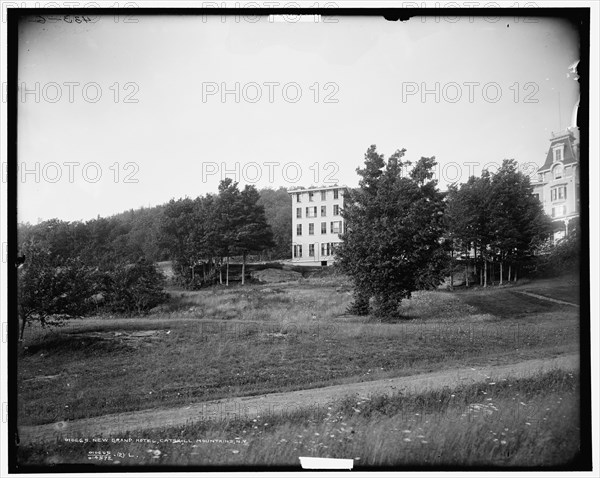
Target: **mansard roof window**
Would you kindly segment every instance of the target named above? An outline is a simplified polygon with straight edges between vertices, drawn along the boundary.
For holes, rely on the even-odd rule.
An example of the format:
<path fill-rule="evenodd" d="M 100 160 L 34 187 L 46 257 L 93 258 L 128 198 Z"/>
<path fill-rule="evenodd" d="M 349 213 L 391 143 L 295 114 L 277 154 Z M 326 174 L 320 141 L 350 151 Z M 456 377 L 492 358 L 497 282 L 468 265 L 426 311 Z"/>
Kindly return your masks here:
<path fill-rule="evenodd" d="M 554 148 L 553 151 L 554 156 L 553 158 L 554 162 L 558 162 L 563 161 L 563 145 L 561 145 L 559 146 Z"/>

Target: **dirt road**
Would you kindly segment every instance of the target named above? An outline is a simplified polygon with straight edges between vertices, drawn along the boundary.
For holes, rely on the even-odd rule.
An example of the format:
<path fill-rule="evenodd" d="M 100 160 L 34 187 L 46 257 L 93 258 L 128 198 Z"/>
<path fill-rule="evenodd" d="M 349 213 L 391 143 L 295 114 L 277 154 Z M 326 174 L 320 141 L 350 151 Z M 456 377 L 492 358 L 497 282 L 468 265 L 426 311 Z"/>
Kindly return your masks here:
<path fill-rule="evenodd" d="M 74 438 L 79 437 L 90 439 L 94 437 L 113 435 L 122 433 L 184 425 L 188 423 L 230 417 L 254 418 L 258 415 L 262 416 L 293 412 L 301 408 L 321 407 L 335 400 L 350 395 L 367 397 L 371 394 L 390 394 L 398 392 L 418 392 L 479 382 L 484 382 L 488 379 L 517 378 L 529 377 L 538 373 L 558 369 L 570 371 L 579 369 L 579 354 L 572 354 L 550 359 L 537 359 L 506 365 L 471 367 L 396 378 L 302 390 L 290 392 L 216 400 L 168 409 L 156 409 L 107 415 L 86 419 L 35 426 L 24 426 L 19 428 L 21 444 L 52 440 L 62 437 Z"/>

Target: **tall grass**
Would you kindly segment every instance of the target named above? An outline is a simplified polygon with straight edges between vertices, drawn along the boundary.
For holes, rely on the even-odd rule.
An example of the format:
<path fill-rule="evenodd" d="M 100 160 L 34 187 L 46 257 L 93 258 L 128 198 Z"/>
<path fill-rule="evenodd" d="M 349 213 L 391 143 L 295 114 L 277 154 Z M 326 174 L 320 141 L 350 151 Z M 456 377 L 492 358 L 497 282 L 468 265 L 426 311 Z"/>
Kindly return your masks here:
<path fill-rule="evenodd" d="M 449 466 L 494 466 L 549 467 L 563 465 L 576 457 L 580 446 L 578 401 L 579 397 L 579 376 L 561 371 L 554 371 L 527 379 L 495 381 L 491 378 L 483 382 L 454 389 L 436 390 L 413 395 L 349 397 L 334 403 L 285 415 L 268 415 L 249 420 L 242 419 L 207 421 L 169 429 L 108 437 L 106 442 L 93 442 L 90 436 L 88 443 L 57 442 L 50 444 L 35 444 L 19 449 L 19 461 L 26 463 L 85 463 L 90 451 L 110 451 L 113 460 L 104 463 L 108 465 L 160 465 L 297 466 L 299 456 L 312 456 L 354 459 L 355 467 L 378 467 L 427 466 L 441 468 Z"/>

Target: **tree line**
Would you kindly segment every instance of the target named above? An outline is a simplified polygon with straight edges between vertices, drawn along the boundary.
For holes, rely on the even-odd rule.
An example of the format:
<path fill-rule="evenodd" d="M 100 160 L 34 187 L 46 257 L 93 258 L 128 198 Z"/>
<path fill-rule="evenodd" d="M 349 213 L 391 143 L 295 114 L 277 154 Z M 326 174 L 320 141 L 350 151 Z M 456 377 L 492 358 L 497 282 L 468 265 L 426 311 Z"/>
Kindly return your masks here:
<path fill-rule="evenodd" d="M 19 249 L 26 259 L 20 270 L 19 287 L 22 317 L 43 322 L 96 310 L 100 305 L 118 313 L 142 313 L 164 300 L 164 280 L 154 263 L 171 259 L 179 283 L 187 288 L 230 283 L 229 267 L 231 258 L 241 261 L 243 284 L 247 259 L 286 259 L 290 257 L 292 217 L 288 192 L 283 188 L 258 190 L 250 185 L 241 190 L 230 178 L 219 183 L 218 193 L 174 200 L 163 205 L 84 222 L 47 221 L 35 226 L 26 224 L 19 227 Z M 422 158 L 413 165 L 404 158 L 406 150 L 398 150 L 387 159 L 372 145 L 365 154 L 364 168 L 358 168 L 359 187 L 347 191 L 342 212 L 347 228 L 337 252 L 337 266 L 354 281 L 353 312 L 387 318 L 397 316 L 401 301 L 416 290 L 438 286 L 445 277 L 463 276 L 467 286 L 478 280 L 483 287 L 499 271 L 499 282 L 516 280 L 518 272 L 546 242 L 553 229 L 526 176 L 519 172 L 515 161 L 506 159 L 496 173 L 484 171 L 480 177 L 472 177 L 464 184 L 451 186 L 442 193 L 434 177 L 435 158 Z M 560 256 L 570 260 L 573 255 L 569 248 Z"/>
<path fill-rule="evenodd" d="M 251 185 L 240 191 L 237 184 L 227 179 L 220 183 L 218 194 L 175 200 L 154 208 L 133 210 L 108 218 L 70 222 L 53 219 L 36 225 L 20 224 L 18 230 L 18 246 L 21 262 L 18 272 L 18 303 L 22 337 L 27 324 L 37 321 L 43 325 L 61 325 L 66 319 L 103 311 L 121 314 L 143 314 L 166 300 L 165 279 L 155 262 L 172 259 L 179 282 L 185 287 L 194 288 L 206 284 L 229 283 L 229 257 L 241 256 L 243 270 L 249 254 L 260 253 L 277 256 L 290 251 L 291 216 L 289 212 L 289 197 L 285 189 L 263 190 L 265 198 Z M 275 218 L 275 235 L 265 215 L 266 209 Z M 242 283 L 246 275 L 242 270 Z"/>
<path fill-rule="evenodd" d="M 518 268 L 546 243 L 553 231 L 553 226 L 533 192 L 529 178 L 520 172 L 514 160 L 504 160 L 497 173 L 484 171 L 480 177 L 472 177 L 464 184 L 451 186 L 446 192 L 440 191 L 434 176 L 435 158 L 421 158 L 414 166 L 404 159 L 405 150 L 398 150 L 387 159 L 372 145 L 365 154 L 364 168 L 358 168 L 359 188 L 347 192 L 342 214 L 348 226 L 337 254 L 339 267 L 352 278 L 354 285 L 354 301 L 350 311 L 360 314 L 373 314 L 383 319 L 399 317 L 399 304 L 415 290 L 437 286 L 448 276 L 453 280 L 456 272 L 463 268 L 466 285 L 479 275 L 480 284 L 487 287 L 491 265 L 499 266 L 499 282 L 516 280 Z"/>
<path fill-rule="evenodd" d="M 90 264 L 77 257 L 64 258 L 53 254 L 49 248 L 36 242 L 28 242 L 22 247 L 23 263 L 18 272 L 18 315 L 21 322 L 20 337 L 23 338 L 25 327 L 35 321 L 39 322 L 42 326 L 63 324 L 65 320 L 103 311 L 123 315 L 142 314 L 167 300 L 167 295 L 164 291 L 164 278 L 153 263 L 142 258 L 134 263 L 119 261 L 97 265 Z"/>
<path fill-rule="evenodd" d="M 59 256 L 64 260 L 68 258 L 79 258 L 85 263 L 100 265 L 113 263 L 119 261 L 133 263 L 143 258 L 149 262 L 167 261 L 172 259 L 168 240 L 163 235 L 167 203 L 153 207 L 133 209 L 108 217 L 100 217 L 86 221 L 65 221 L 57 219 L 46 220 L 35 225 L 21 223 L 18 227 L 18 250 L 22 250 L 24 245 L 33 242 L 39 244 L 48 249 L 52 255 Z M 273 245 L 259 253 L 262 260 L 274 260 L 288 258 L 291 247 L 290 231 L 292 226 L 288 194 L 286 188 L 272 189 L 265 188 L 258 191 L 259 195 L 258 204 L 264 207 L 266 221 L 273 233 Z"/>
<path fill-rule="evenodd" d="M 173 261 L 174 270 L 184 286 L 193 288 L 207 284 L 229 284 L 229 266 L 231 257 L 241 256 L 242 265 L 241 282 L 245 284 L 245 267 L 249 254 L 258 253 L 275 246 L 272 230 L 266 219 L 264 206 L 260 204 L 260 195 L 255 187 L 246 185 L 244 189 L 240 191 L 237 184 L 228 178 L 220 182 L 217 195 L 208 194 L 194 199 L 188 198 L 170 201 L 165 207 L 160 227 L 162 243 Z M 292 216 L 287 205 L 288 216 Z"/>
<path fill-rule="evenodd" d="M 554 228 L 550 219 L 543 211 L 542 205 L 533 194 L 533 190 L 528 177 L 518 170 L 518 164 L 513 160 L 504 160 L 499 170 L 494 174 L 484 170 L 480 177 L 471 177 L 466 183 L 449 187 L 446 199 L 446 211 L 447 237 L 451 243 L 453 271 L 457 269 L 456 259 L 460 259 L 465 268 L 465 280 L 468 287 L 470 278 L 474 275 L 482 286 L 487 286 L 490 275 L 490 266 L 498 268 L 499 284 L 517 279 L 519 267 L 528 262 L 552 234 Z"/>

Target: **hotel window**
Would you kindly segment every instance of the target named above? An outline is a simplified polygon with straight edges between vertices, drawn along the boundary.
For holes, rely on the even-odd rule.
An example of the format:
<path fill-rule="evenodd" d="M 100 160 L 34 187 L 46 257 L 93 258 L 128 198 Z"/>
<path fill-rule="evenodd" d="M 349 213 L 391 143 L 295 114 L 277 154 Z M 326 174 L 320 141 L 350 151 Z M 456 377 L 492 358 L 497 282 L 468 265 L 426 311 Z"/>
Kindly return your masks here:
<path fill-rule="evenodd" d="M 551 189 L 551 201 L 562 200 L 566 199 L 567 195 L 566 186 L 562 186 Z"/>
<path fill-rule="evenodd" d="M 294 245 L 294 257 L 302 257 L 302 245 Z"/>
<path fill-rule="evenodd" d="M 314 192 L 309 192 L 309 202 L 313 202 L 314 196 Z"/>
<path fill-rule="evenodd" d="M 315 249 L 314 244 L 310 244 L 309 247 L 309 257 L 314 257 L 315 253 Z"/>
<path fill-rule="evenodd" d="M 298 224 L 296 230 L 296 234 L 297 236 L 301 236 L 302 234 L 302 224 Z"/>
<path fill-rule="evenodd" d="M 297 213 L 296 217 L 298 218 L 302 218 L 302 208 L 297 208 L 296 211 L 296 215 Z"/>
<path fill-rule="evenodd" d="M 334 199 L 338 199 L 339 193 L 338 195 L 338 190 L 336 189 L 334 189 L 333 192 Z"/>
<path fill-rule="evenodd" d="M 321 200 L 324 201 L 326 200 L 326 191 L 321 191 Z"/>
<path fill-rule="evenodd" d="M 326 216 L 326 206 L 321 206 L 321 217 L 322 217 Z"/>
<path fill-rule="evenodd" d="M 561 205 L 552 208 L 552 217 L 560 217 L 566 215 L 566 207 L 565 205 Z"/>
<path fill-rule="evenodd" d="M 321 246 L 321 256 L 324 256 L 329 255 L 327 251 L 328 244 L 324 243 L 322 243 Z"/>
<path fill-rule="evenodd" d="M 321 234 L 326 234 L 327 232 L 326 222 L 321 222 Z"/>
<path fill-rule="evenodd" d="M 339 214 L 340 209 L 339 208 L 339 204 L 338 206 L 337 204 L 333 206 L 333 214 L 334 216 L 338 216 Z"/>
<path fill-rule="evenodd" d="M 309 226 L 309 235 L 314 235 L 314 223 L 310 223 Z"/>
<path fill-rule="evenodd" d="M 301 193 L 296 193 L 296 202 L 300 203 L 301 201 Z"/>
<path fill-rule="evenodd" d="M 331 233 L 341 233 L 341 221 L 332 221 L 330 225 L 331 227 Z"/>
<path fill-rule="evenodd" d="M 317 207 L 315 206 L 313 207 L 306 207 L 306 217 L 308 218 L 312 218 L 317 217 Z"/>
<path fill-rule="evenodd" d="M 553 176 L 555 180 L 557 179 L 561 179 L 563 176 L 563 170 L 562 166 L 558 165 L 554 167 L 553 172 Z"/>

